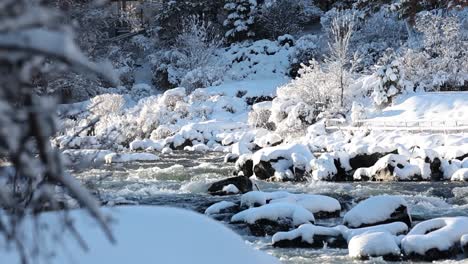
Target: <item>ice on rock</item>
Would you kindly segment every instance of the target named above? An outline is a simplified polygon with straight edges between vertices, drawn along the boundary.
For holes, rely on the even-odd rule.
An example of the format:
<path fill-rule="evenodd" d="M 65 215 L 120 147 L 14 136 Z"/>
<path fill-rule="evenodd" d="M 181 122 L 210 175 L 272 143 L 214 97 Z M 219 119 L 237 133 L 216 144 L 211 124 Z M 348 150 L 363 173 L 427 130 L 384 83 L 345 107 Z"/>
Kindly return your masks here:
<path fill-rule="evenodd" d="M 231 218 L 231 222 L 243 222 L 251 224 L 255 224 L 257 220 L 265 219 L 273 221 L 277 221 L 285 219 L 290 219 L 293 226 L 298 226 L 302 224 L 309 223 L 314 223 L 315 219 L 312 213 L 304 208 L 300 206 L 294 204 L 284 203 L 275 203 L 273 204 L 268 204 L 258 207 L 248 209 L 238 213 Z"/>
<path fill-rule="evenodd" d="M 399 247 L 397 243 L 397 237 L 387 232 L 371 232 L 354 236 L 349 242 L 348 248 L 349 252 L 349 256 L 354 258 L 361 259 L 367 259 L 370 257 L 382 257 L 385 259 L 395 259 L 399 258 L 401 252 Z"/>
<path fill-rule="evenodd" d="M 451 178 L 452 181 L 468 181 L 468 168 L 461 168 L 454 172 Z"/>
<path fill-rule="evenodd" d="M 233 207 L 237 207 L 238 205 L 232 202 L 225 201 L 221 201 L 210 206 L 206 209 L 204 213 L 207 215 L 213 215 L 218 214 L 225 210 Z"/>
<path fill-rule="evenodd" d="M 421 222 L 414 226 L 406 236 L 402 239 L 401 244 L 403 250 L 405 254 L 413 258 L 428 260 L 432 260 L 450 257 L 453 256 L 453 252 L 461 249 L 457 248 L 463 235 L 468 234 L 468 217 L 445 217 L 443 218 L 437 218 Z"/>
<path fill-rule="evenodd" d="M 402 221 L 409 226 L 411 226 L 411 219 L 407 203 L 402 197 L 389 195 L 380 195 L 371 197 L 359 203 L 344 215 L 344 224 L 347 226 L 356 228 L 385 223 Z"/>
<path fill-rule="evenodd" d="M 246 206 L 250 208 L 264 205 L 271 201 L 271 200 L 284 198 L 290 195 L 290 193 L 283 191 L 268 192 L 256 191 L 252 191 L 242 195 L 241 200 L 241 206 Z"/>
<path fill-rule="evenodd" d="M 106 163 L 122 163 L 138 161 L 155 161 L 160 159 L 157 155 L 149 153 L 110 153 L 112 154 L 107 154 L 104 158 Z"/>

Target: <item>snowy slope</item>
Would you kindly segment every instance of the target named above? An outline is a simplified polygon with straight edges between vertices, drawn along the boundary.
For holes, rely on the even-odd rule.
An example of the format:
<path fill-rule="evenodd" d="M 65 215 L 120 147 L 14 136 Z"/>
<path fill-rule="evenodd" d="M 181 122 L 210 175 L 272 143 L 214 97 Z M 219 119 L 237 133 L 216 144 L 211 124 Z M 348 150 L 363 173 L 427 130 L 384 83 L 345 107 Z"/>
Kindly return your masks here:
<path fill-rule="evenodd" d="M 468 92 L 439 92 L 437 93 L 419 93 L 402 96 L 397 99 L 392 106 L 386 108 L 381 112 L 373 114 L 375 115 L 368 121 L 384 122 L 382 121 L 388 122 L 421 121 L 432 121 L 434 126 L 437 123 L 447 122 L 447 125 L 455 125 L 455 120 L 459 124 L 468 125 Z"/>

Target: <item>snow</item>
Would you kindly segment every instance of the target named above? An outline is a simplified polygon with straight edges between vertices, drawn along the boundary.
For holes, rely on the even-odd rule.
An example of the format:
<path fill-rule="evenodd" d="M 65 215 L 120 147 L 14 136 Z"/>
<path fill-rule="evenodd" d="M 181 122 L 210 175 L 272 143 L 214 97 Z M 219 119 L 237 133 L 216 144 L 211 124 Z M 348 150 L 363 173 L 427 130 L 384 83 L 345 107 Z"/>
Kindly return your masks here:
<path fill-rule="evenodd" d="M 421 222 L 414 226 L 406 236 L 402 239 L 401 244 L 403 251 L 407 254 L 415 253 L 423 256 L 428 250 L 436 248 L 441 251 L 448 250 L 456 244 L 460 242 L 461 238 L 464 234 L 468 234 L 468 217 L 446 217 L 442 218 L 437 218 Z"/>
<path fill-rule="evenodd" d="M 461 124 L 468 125 L 468 120 L 466 114 L 468 111 L 468 92 L 446 92 L 444 93 L 421 93 L 409 94 L 405 96 L 400 96 L 396 102 L 391 106 L 386 108 L 374 117 L 369 119 L 374 123 L 381 122 L 395 122 L 399 123 L 403 121 L 406 122 L 426 122 L 439 125 L 448 126 L 455 126 L 455 122 L 461 125 Z"/>
<path fill-rule="evenodd" d="M 271 200 L 270 203 L 289 203 L 296 204 L 303 207 L 313 213 L 324 212 L 335 212 L 341 210 L 341 206 L 339 202 L 334 198 L 322 195 L 304 194 L 291 194 L 286 197 L 277 199 Z"/>
<path fill-rule="evenodd" d="M 397 238 L 394 236 L 386 232 L 372 232 L 355 236 L 349 241 L 348 248 L 349 252 L 349 256 L 355 258 L 375 257 L 389 255 L 400 256 L 400 249 L 397 243 Z"/>
<path fill-rule="evenodd" d="M 229 184 L 229 185 L 224 186 L 222 190 L 223 191 L 227 193 L 228 194 L 236 194 L 240 192 L 238 188 L 233 184 Z"/>
<path fill-rule="evenodd" d="M 362 225 L 367 225 L 376 223 L 384 221 L 390 218 L 391 214 L 398 208 L 401 206 L 405 206 L 408 207 L 406 202 L 403 198 L 399 196 L 385 195 L 380 195 L 371 197 L 359 203 L 344 215 L 344 223 L 351 227 L 358 227 Z"/>
<path fill-rule="evenodd" d="M 283 240 L 293 240 L 301 236 L 302 241 L 312 244 L 314 243 L 314 235 L 337 236 L 341 235 L 341 232 L 335 228 L 326 227 L 313 225 L 314 224 L 303 224 L 296 229 L 286 232 L 279 232 L 273 235 L 272 239 L 272 243 L 274 243 Z"/>
<path fill-rule="evenodd" d="M 292 164 L 297 165 L 296 164 L 300 167 L 306 167 L 310 161 L 314 158 L 307 146 L 300 144 L 286 144 L 288 145 L 283 145 L 271 147 L 264 148 L 254 153 L 252 158 L 253 160 L 254 166 L 262 161 L 267 161 L 274 160 L 279 158 L 283 158 L 291 161 Z M 296 163 L 292 162 L 296 160 Z"/>
<path fill-rule="evenodd" d="M 104 158 L 106 163 L 122 163 L 138 161 L 155 161 L 160 159 L 157 155 L 150 153 L 113 153 L 109 154 L 106 154 Z"/>
<path fill-rule="evenodd" d="M 468 181 L 468 168 L 462 168 L 454 172 L 451 178 L 452 181 Z"/>
<path fill-rule="evenodd" d="M 254 208 L 250 208 L 234 215 L 231 219 L 232 222 L 243 222 L 253 224 L 258 220 L 263 219 L 267 219 L 273 221 L 277 221 L 283 219 L 291 219 L 294 226 L 298 226 L 302 224 L 309 223 L 314 223 L 315 219 L 312 213 L 304 208 L 300 206 L 292 204 L 286 203 L 273 203 Z"/>
<path fill-rule="evenodd" d="M 105 156 L 109 154 L 112 154 L 112 151 L 108 150 L 85 149 L 73 150 L 75 149 L 73 149 L 68 149 L 62 152 L 66 160 L 76 162 L 93 163 L 104 163 L 105 161 Z"/>
<path fill-rule="evenodd" d="M 161 140 L 144 139 L 142 140 L 135 140 L 133 141 L 129 144 L 130 150 L 150 150 L 161 151 L 163 148 L 165 144 L 165 142 Z"/>
<path fill-rule="evenodd" d="M 221 201 L 210 206 L 205 210 L 205 214 L 208 215 L 210 215 L 219 214 L 222 210 L 226 210 L 225 209 L 237 206 L 235 203 L 226 201 Z"/>
<path fill-rule="evenodd" d="M 349 241 L 355 236 L 367 233 L 380 232 L 384 232 L 389 233 L 396 236 L 397 235 L 403 234 L 407 233 L 408 229 L 408 227 L 405 223 L 401 222 L 394 222 L 392 223 L 384 224 L 366 227 L 354 229 L 348 228 L 345 226 L 341 225 L 337 227 L 341 232 L 344 238 Z"/>
<path fill-rule="evenodd" d="M 241 196 L 241 206 L 253 207 L 255 205 L 265 205 L 268 201 L 270 204 L 279 203 L 287 203 L 297 205 L 302 207 L 306 209 L 312 213 L 323 212 L 335 212 L 341 210 L 341 206 L 338 200 L 334 199 L 334 198 L 322 195 L 304 194 L 294 194 L 283 191 L 270 192 L 254 191 L 246 193 Z"/>
<path fill-rule="evenodd" d="M 243 263 L 250 264 L 267 264 L 280 263 L 276 259 L 266 254 L 253 249 L 246 245 L 242 238 L 223 225 L 209 218 L 191 211 L 173 208 L 138 206 L 131 207 L 120 207 L 103 210 L 116 220 L 111 222 L 113 232 L 117 241 L 116 245 L 109 243 L 93 220 L 92 221 L 84 210 L 75 210 L 70 212 L 70 216 L 74 221 L 74 225 L 89 248 L 89 251 L 83 251 L 78 245 L 73 235 L 69 233 L 64 234 L 61 227 L 62 215 L 57 213 L 44 213 L 38 218 L 40 223 L 49 227 L 44 233 L 44 237 L 41 241 L 41 246 L 47 250 L 53 249 L 55 255 L 46 254 L 38 256 L 28 255 L 34 262 L 51 264 L 78 263 L 96 264 L 101 263 L 126 264 L 130 262 L 139 263 L 165 263 L 169 264 L 192 263 L 216 264 L 220 263 L 233 264 Z M 19 255 L 10 247 L 6 248 L 3 235 L 0 239 L 0 257 L 3 263 L 20 263 Z M 25 232 L 25 242 L 29 249 L 37 242 L 31 228 L 37 223 L 29 219 L 21 225 L 32 232 Z M 60 240 L 55 239 L 60 232 Z"/>

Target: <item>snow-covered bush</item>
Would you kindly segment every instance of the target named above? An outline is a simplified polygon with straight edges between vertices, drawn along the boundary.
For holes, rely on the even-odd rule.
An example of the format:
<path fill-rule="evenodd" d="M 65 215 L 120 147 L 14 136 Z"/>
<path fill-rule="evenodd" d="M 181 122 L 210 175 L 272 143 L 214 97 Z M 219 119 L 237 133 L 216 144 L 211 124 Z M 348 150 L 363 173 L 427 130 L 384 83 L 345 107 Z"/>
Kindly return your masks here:
<path fill-rule="evenodd" d="M 248 121 L 249 125 L 259 128 L 265 128 L 271 130 L 275 130 L 274 123 L 273 123 L 269 121 L 271 114 L 271 107 L 272 103 L 267 101 L 268 102 L 263 102 L 253 105 L 253 109 L 250 113 L 249 111 Z"/>
<path fill-rule="evenodd" d="M 106 115 L 110 113 L 116 113 L 114 114 L 120 113 L 125 103 L 125 100 L 123 96 L 119 94 L 104 94 L 95 97 L 90 100 L 89 111 L 95 115 L 98 116 L 102 116 Z"/>
<path fill-rule="evenodd" d="M 258 7 L 257 0 L 227 0 L 224 9 L 227 11 L 228 15 L 226 19 L 223 24 L 226 29 L 225 37 L 232 42 L 253 38 L 256 34 L 254 30 L 254 23 L 256 22 L 257 18 Z"/>

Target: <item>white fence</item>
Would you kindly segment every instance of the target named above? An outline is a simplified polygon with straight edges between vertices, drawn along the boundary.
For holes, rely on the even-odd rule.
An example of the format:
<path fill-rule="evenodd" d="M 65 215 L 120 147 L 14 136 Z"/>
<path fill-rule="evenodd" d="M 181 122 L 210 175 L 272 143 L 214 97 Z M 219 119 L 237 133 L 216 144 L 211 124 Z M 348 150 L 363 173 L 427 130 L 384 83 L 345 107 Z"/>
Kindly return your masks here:
<path fill-rule="evenodd" d="M 389 131 L 400 130 L 412 132 L 438 132 L 451 133 L 468 132 L 468 120 L 395 120 L 373 119 L 358 120 L 350 124 L 344 119 L 326 119 L 325 124 L 327 131 L 350 130 L 376 130 Z"/>

